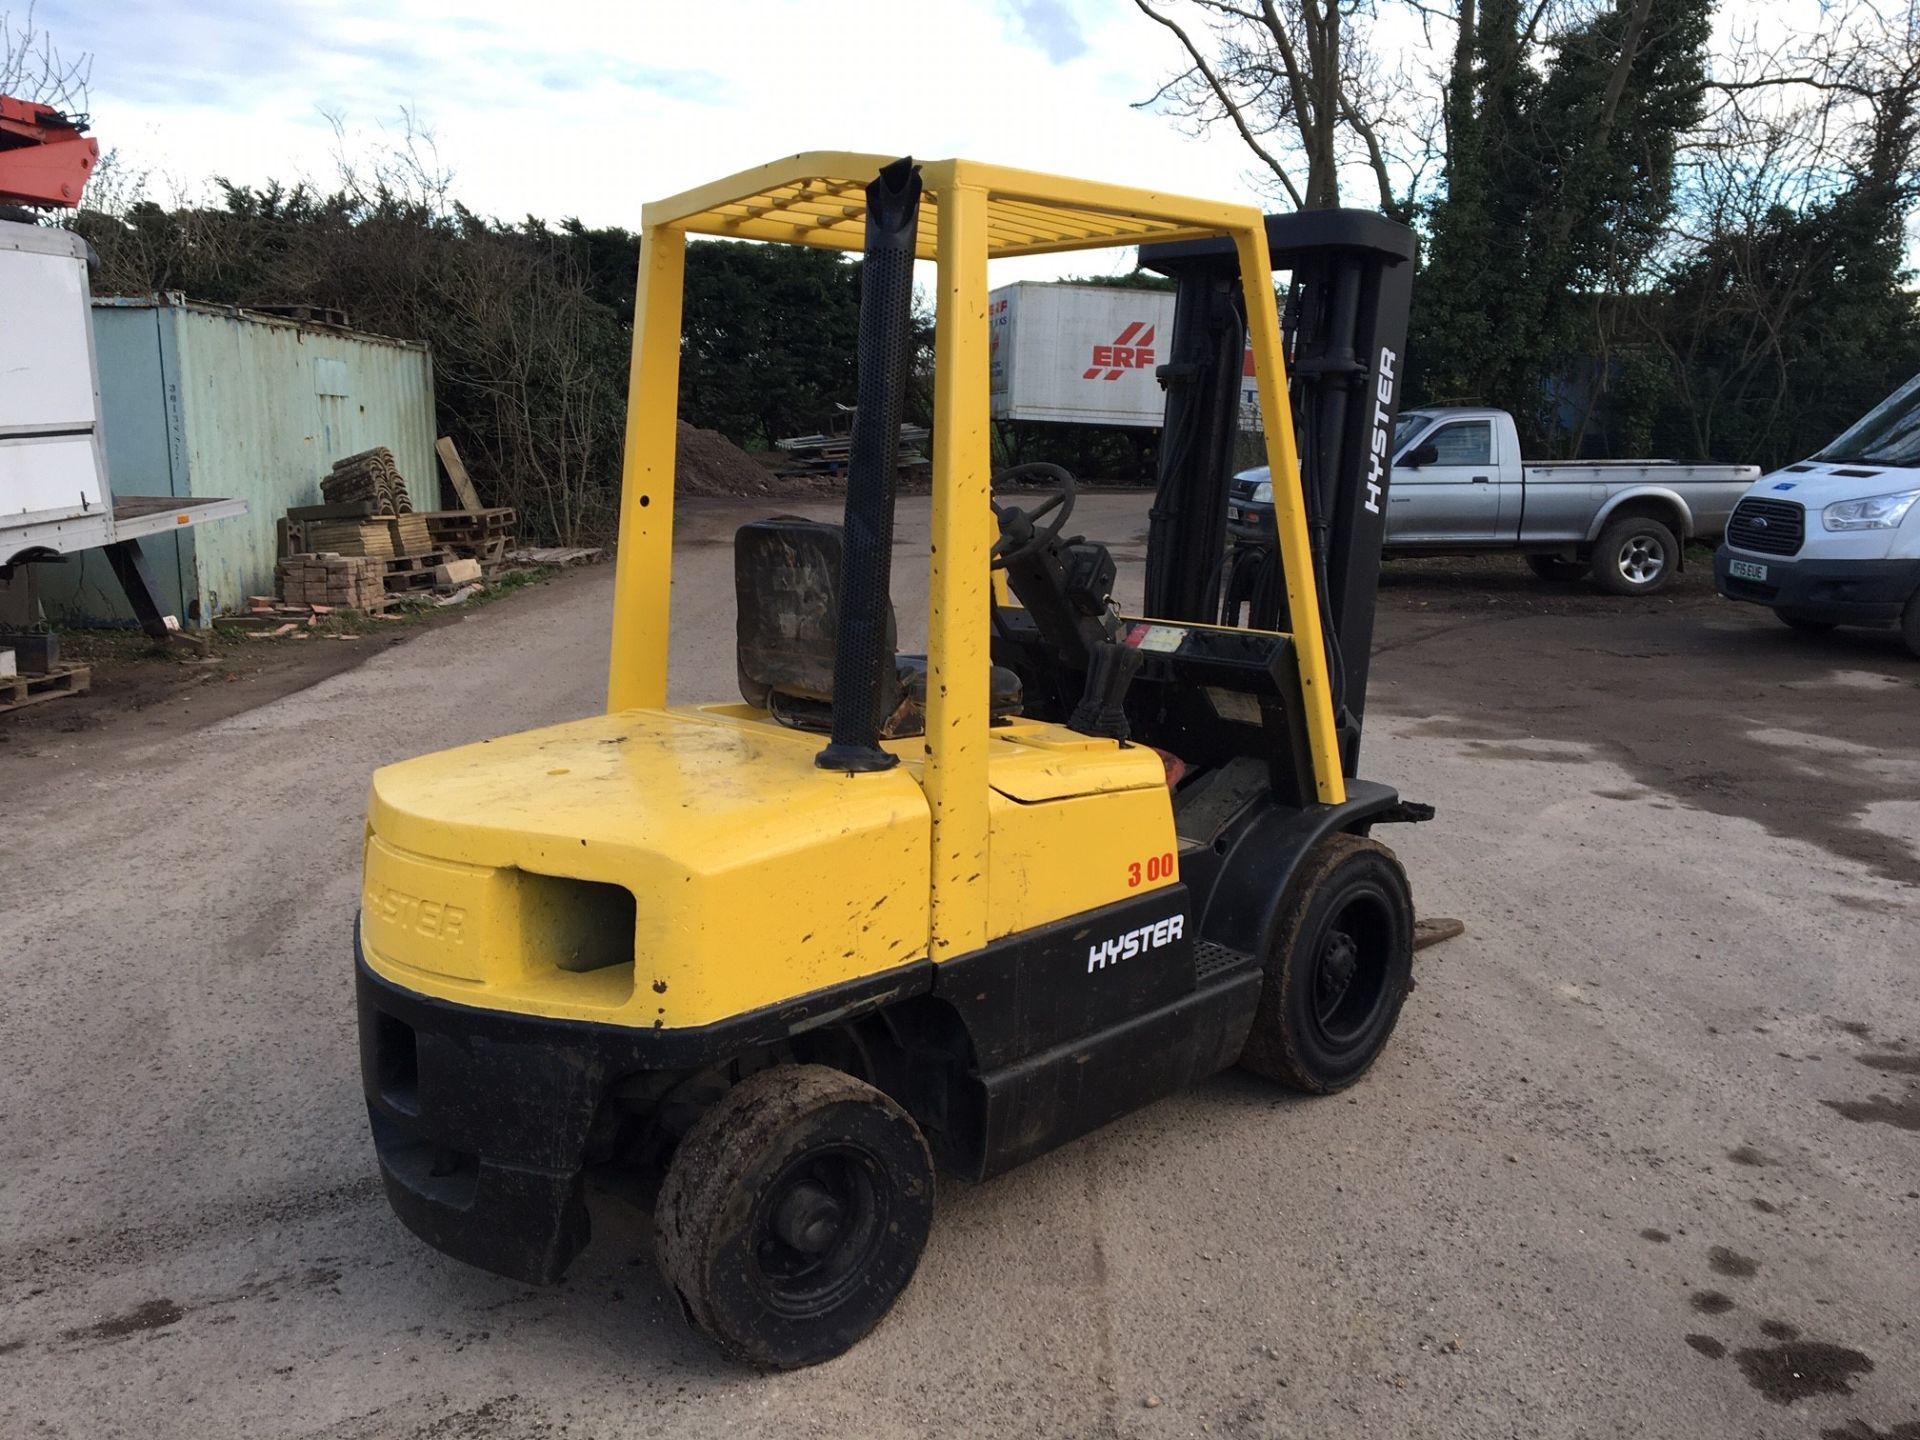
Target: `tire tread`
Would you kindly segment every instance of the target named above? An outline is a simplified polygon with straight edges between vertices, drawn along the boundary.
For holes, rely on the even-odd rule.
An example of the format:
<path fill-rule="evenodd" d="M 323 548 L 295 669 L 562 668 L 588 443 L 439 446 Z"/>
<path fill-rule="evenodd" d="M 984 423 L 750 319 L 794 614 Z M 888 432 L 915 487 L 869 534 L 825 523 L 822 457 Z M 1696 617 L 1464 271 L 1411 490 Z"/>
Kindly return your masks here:
<path fill-rule="evenodd" d="M 710 1302 L 709 1265 L 720 1247 L 722 1225 L 740 1221 L 732 1212 L 736 1181 L 756 1156 L 805 1118 L 844 1103 L 879 1107 L 905 1123 L 920 1149 L 924 1183 L 931 1183 L 932 1162 L 923 1137 L 909 1115 L 887 1095 L 855 1077 L 821 1064 L 778 1065 L 746 1076 L 704 1112 L 682 1140 L 667 1171 L 655 1208 L 655 1251 L 659 1268 L 690 1322 L 732 1358 L 762 1368 L 785 1368 L 791 1363 L 753 1347 L 722 1325 Z"/>
<path fill-rule="evenodd" d="M 1409 896 L 1407 920 L 1409 945 L 1413 921 L 1409 882 L 1395 852 L 1377 840 L 1342 832 L 1320 842 L 1296 868 L 1282 897 L 1279 922 L 1265 961 L 1266 974 L 1251 1031 L 1240 1058 L 1241 1066 L 1260 1076 L 1311 1094 L 1332 1094 L 1357 1082 L 1371 1067 L 1397 1023 L 1398 1012 L 1412 986 L 1411 968 L 1399 993 L 1388 998 L 1394 1014 L 1378 1049 L 1357 1071 L 1336 1081 L 1317 1074 L 1306 1064 L 1285 1021 L 1288 992 L 1295 979 L 1287 959 L 1292 956 L 1318 891 L 1338 869 L 1360 856 L 1377 856 L 1397 873 L 1402 891 Z"/>

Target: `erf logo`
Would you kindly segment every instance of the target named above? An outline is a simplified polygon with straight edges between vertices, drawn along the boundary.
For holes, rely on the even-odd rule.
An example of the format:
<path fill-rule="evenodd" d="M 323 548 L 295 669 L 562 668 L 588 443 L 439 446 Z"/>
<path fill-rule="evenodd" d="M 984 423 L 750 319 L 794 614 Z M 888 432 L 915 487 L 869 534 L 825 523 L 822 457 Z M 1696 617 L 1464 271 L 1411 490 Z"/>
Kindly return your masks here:
<path fill-rule="evenodd" d="M 1118 379 L 1125 369 L 1151 369 L 1155 363 L 1153 346 L 1155 326 L 1133 322 L 1127 326 L 1110 345 L 1096 345 L 1092 347 L 1090 367 L 1083 374 L 1084 381 L 1100 378 L 1110 382 Z"/>
<path fill-rule="evenodd" d="M 1089 947 L 1087 974 L 1104 968 L 1110 963 L 1132 958 L 1146 951 L 1160 948 L 1183 936 L 1184 915 L 1176 914 L 1160 921 L 1120 935 Z"/>
<path fill-rule="evenodd" d="M 1369 512 L 1379 515 L 1384 467 L 1387 461 L 1391 435 L 1393 404 L 1396 380 L 1395 371 L 1397 356 L 1391 349 L 1383 348 L 1380 354 L 1373 433 L 1364 507 Z"/>

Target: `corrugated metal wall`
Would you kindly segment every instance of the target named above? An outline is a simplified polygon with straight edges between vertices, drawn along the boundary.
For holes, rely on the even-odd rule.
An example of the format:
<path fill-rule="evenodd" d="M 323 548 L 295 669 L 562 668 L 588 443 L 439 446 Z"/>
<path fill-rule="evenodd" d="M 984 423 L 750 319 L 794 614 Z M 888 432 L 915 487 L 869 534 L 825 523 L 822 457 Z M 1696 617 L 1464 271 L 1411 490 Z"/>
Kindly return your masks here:
<path fill-rule="evenodd" d="M 289 506 L 322 503 L 319 482 L 339 457 L 383 444 L 392 450 L 417 510 L 439 509 L 431 359 L 423 347 L 353 332 L 310 326 L 194 303 L 106 300 L 96 303 L 95 323 L 110 481 L 117 493 L 242 498 L 250 505 L 246 517 L 214 522 L 148 544 L 164 597 L 188 624 L 244 607 L 248 594 L 272 593 L 277 521 Z M 73 619 L 129 618 L 102 556 L 92 555 L 41 586 L 48 611 Z"/>

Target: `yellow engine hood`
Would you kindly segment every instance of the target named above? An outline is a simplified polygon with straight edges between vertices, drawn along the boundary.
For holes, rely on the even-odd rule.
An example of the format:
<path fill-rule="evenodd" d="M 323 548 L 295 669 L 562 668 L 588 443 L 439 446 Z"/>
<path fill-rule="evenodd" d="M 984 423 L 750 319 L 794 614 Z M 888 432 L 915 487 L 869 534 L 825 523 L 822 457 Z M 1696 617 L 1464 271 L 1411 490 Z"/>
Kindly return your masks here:
<path fill-rule="evenodd" d="M 449 750 L 382 768 L 372 778 L 361 936 L 371 966 L 409 988 L 468 1004 L 653 1027 L 700 1025 L 906 963 L 927 953 L 930 812 L 910 767 L 861 776 L 822 771 L 813 762 L 822 740 L 736 713 L 674 709 L 625 711 Z M 632 963 L 606 963 L 607 915 L 625 916 L 567 880 L 621 887 L 632 895 Z"/>

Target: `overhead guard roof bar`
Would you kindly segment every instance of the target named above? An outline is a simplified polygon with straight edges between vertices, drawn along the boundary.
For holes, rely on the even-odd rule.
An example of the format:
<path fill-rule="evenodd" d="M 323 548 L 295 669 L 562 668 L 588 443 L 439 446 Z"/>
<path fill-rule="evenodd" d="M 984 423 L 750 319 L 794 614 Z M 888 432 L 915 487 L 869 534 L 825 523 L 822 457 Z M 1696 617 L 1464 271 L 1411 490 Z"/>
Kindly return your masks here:
<path fill-rule="evenodd" d="M 1142 189 L 1075 180 L 962 160 L 945 160 L 922 165 L 927 190 L 921 204 L 916 256 L 935 260 L 940 192 L 959 184 L 988 192 L 987 234 L 989 258 L 1215 237 L 1247 217 L 1248 208 Z M 689 233 L 765 240 L 852 251 L 861 250 L 865 233 L 864 188 L 874 174 L 897 157 L 813 151 L 761 166 L 645 206 L 644 227 L 669 226 Z"/>

